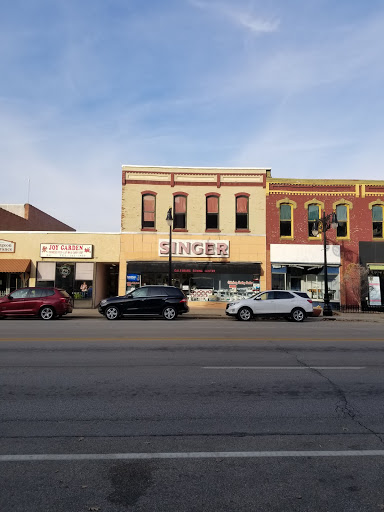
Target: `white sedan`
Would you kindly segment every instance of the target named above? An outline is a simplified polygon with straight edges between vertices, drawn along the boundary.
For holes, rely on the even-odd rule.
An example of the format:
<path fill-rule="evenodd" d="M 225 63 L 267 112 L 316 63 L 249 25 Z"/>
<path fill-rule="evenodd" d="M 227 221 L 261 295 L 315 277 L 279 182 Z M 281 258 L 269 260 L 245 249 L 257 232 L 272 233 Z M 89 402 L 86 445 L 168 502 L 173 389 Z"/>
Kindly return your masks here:
<path fill-rule="evenodd" d="M 230 316 L 236 316 L 238 320 L 248 321 L 255 316 L 272 316 L 285 317 L 293 320 L 297 322 L 302 322 L 307 316 L 312 314 L 313 309 L 312 300 L 307 296 L 301 292 L 275 290 L 272 290 L 259 293 L 250 298 L 227 304 L 226 310 L 226 314 Z"/>

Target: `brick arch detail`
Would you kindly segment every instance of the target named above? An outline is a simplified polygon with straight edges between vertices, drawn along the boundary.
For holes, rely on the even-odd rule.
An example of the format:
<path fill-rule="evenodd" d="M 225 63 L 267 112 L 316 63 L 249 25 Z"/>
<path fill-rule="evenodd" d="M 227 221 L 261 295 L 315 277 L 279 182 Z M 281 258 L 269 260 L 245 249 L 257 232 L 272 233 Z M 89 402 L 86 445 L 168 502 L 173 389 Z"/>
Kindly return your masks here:
<path fill-rule="evenodd" d="M 309 205 L 314 205 L 312 204 L 319 205 L 323 211 L 325 207 L 324 204 L 325 203 L 321 201 L 316 198 L 314 198 L 304 203 L 304 206 L 308 211 Z"/>
<path fill-rule="evenodd" d="M 276 201 L 276 208 L 279 209 L 282 203 L 283 204 L 289 204 L 295 209 L 297 208 L 297 204 L 296 202 L 292 200 L 287 197 L 286 198 Z"/>
<path fill-rule="evenodd" d="M 370 202 L 368 206 L 371 211 L 373 207 L 374 206 L 381 206 L 379 205 L 384 206 L 384 201 L 380 200 L 376 200 L 374 201 Z"/>
<path fill-rule="evenodd" d="M 156 196 L 157 194 L 157 192 L 149 190 L 144 190 L 146 191 L 142 191 L 141 194 L 144 195 L 152 195 Z"/>
<path fill-rule="evenodd" d="M 352 202 L 345 199 L 342 199 L 335 201 L 332 206 L 334 211 L 335 210 L 338 205 L 345 205 L 349 206 L 350 211 L 352 208 L 353 210 L 353 204 Z"/>

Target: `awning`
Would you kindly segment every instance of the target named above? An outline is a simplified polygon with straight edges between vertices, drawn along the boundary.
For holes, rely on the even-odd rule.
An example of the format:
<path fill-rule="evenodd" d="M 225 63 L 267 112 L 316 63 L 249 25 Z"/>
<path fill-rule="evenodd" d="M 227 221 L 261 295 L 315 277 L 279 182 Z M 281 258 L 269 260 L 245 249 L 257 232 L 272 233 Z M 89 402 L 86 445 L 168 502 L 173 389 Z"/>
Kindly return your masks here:
<path fill-rule="evenodd" d="M 7 273 L 22 273 L 30 271 L 31 261 L 30 259 L 0 259 L 0 272 Z"/>
<path fill-rule="evenodd" d="M 368 265 L 370 270 L 384 270 L 384 264 L 370 264 Z"/>

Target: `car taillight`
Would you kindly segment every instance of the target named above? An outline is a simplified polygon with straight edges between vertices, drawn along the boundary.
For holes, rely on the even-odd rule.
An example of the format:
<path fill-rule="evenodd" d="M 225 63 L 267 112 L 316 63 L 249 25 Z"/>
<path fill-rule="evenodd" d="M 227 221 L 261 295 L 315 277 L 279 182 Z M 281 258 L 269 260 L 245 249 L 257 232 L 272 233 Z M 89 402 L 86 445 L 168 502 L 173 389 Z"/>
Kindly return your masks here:
<path fill-rule="evenodd" d="M 185 303 L 188 301 L 186 300 L 188 299 L 184 298 L 180 300 L 180 303 Z"/>
<path fill-rule="evenodd" d="M 312 304 L 312 300 L 311 299 L 307 299 L 307 301 L 311 304 Z"/>
<path fill-rule="evenodd" d="M 66 303 L 67 299 L 63 297 L 61 297 L 60 300 L 61 302 Z"/>

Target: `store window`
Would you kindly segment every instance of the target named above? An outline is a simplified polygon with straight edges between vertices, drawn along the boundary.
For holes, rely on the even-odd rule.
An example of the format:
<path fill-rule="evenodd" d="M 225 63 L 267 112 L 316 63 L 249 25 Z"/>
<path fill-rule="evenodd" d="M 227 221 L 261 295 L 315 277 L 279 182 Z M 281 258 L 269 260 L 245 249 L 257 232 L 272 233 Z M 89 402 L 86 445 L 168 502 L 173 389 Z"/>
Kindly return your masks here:
<path fill-rule="evenodd" d="M 320 206 L 317 204 L 309 204 L 308 207 L 308 236 L 312 238 L 317 238 L 321 235 L 319 234 L 315 237 L 312 232 L 314 225 L 315 221 L 318 221 L 320 217 Z"/>
<path fill-rule="evenodd" d="M 376 205 L 372 206 L 372 220 L 373 238 L 378 238 L 382 239 L 383 237 L 383 205 Z"/>
<path fill-rule="evenodd" d="M 77 301 L 81 301 L 84 307 L 91 304 L 93 295 L 93 284 L 94 262 L 80 262 L 76 263 L 66 262 L 37 262 L 37 268 L 36 287 L 54 286 L 63 289 Z"/>
<path fill-rule="evenodd" d="M 292 204 L 280 204 L 280 237 L 293 237 L 292 220 Z"/>
<path fill-rule="evenodd" d="M 156 203 L 156 199 L 154 194 L 143 194 L 142 199 L 142 229 L 155 229 L 155 219 Z"/>
<path fill-rule="evenodd" d="M 186 229 L 187 224 L 186 223 L 187 203 L 187 199 L 186 195 L 174 195 L 174 216 L 173 229 Z"/>
<path fill-rule="evenodd" d="M 212 229 L 217 230 L 219 227 L 219 198 L 215 195 L 210 195 L 206 197 L 206 230 L 210 230 Z"/>
<path fill-rule="evenodd" d="M 248 230 L 248 215 L 249 201 L 249 197 L 244 195 L 240 195 L 236 197 L 236 230 Z"/>
<path fill-rule="evenodd" d="M 348 205 L 342 204 L 340 204 L 336 206 L 336 213 L 338 225 L 337 230 L 337 237 L 340 238 L 348 238 L 349 236 L 349 225 L 348 218 L 349 216 Z"/>

